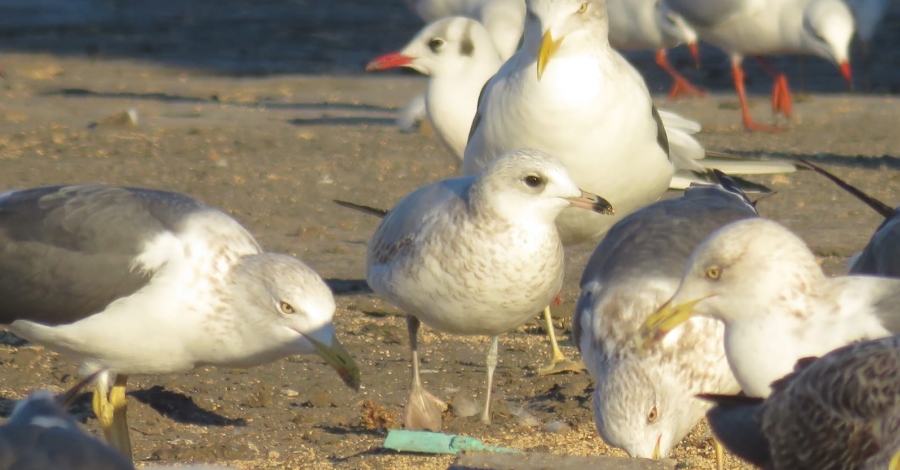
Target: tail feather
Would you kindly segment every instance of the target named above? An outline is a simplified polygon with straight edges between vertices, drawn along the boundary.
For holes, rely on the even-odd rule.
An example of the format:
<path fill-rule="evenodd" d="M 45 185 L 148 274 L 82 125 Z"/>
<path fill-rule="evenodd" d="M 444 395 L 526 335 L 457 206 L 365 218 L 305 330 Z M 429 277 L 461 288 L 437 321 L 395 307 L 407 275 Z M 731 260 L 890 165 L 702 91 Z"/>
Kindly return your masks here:
<path fill-rule="evenodd" d="M 380 218 L 384 218 L 388 213 L 389 211 L 382 209 L 372 207 L 335 199 L 333 202 L 343 207 L 359 211 L 366 214 L 375 216 Z"/>

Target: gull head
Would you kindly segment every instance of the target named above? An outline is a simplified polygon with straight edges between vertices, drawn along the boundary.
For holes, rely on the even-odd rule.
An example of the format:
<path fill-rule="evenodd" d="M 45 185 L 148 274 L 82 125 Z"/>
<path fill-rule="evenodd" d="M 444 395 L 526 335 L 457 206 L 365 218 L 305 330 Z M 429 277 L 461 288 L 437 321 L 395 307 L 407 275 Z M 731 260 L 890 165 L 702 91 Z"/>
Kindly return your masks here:
<path fill-rule="evenodd" d="M 789 312 L 795 315 L 806 316 L 806 298 L 816 290 L 824 275 L 813 254 L 802 240 L 786 228 L 771 220 L 756 218 L 731 223 L 715 232 L 696 248 L 689 260 L 679 288 L 672 298 L 646 320 L 638 332 L 638 344 L 644 348 L 661 339 L 670 331 L 696 314 L 721 320 L 727 325 L 765 315 L 769 312 Z"/>
<path fill-rule="evenodd" d="M 837 66 L 848 85 L 852 85 L 852 73 L 849 60 L 849 49 L 855 28 L 853 14 L 845 2 L 841 0 L 814 0 L 805 7 L 803 14 L 803 29 L 801 33 L 801 40 L 805 47 L 821 57 L 832 62 Z"/>
<path fill-rule="evenodd" d="M 248 356 L 236 361 L 242 365 L 250 365 L 262 363 L 292 354 L 318 354 L 333 368 L 347 385 L 358 390 L 360 382 L 359 370 L 354 360 L 338 341 L 334 331 L 333 316 L 336 308 L 332 292 L 319 275 L 297 259 L 287 255 L 271 253 L 244 257 L 234 269 L 232 275 L 235 280 L 233 296 L 233 314 L 244 322 L 241 332 L 243 344 L 241 354 Z"/>
<path fill-rule="evenodd" d="M 598 433 L 606 443 L 623 449 L 633 458 L 661 459 L 667 457 L 672 448 L 689 432 L 702 414 L 702 410 L 692 410 L 697 407 L 691 403 L 693 397 L 671 392 L 684 389 L 684 384 L 673 383 L 667 374 L 645 369 L 646 361 L 627 360 L 615 366 L 604 375 L 598 378 L 593 398 L 593 413 Z"/>
<path fill-rule="evenodd" d="M 590 43 L 592 40 L 601 44 L 608 44 L 608 21 L 605 0 L 528 0 L 523 50 L 532 51 L 537 54 L 537 74 L 539 81 L 551 58 L 560 54 L 560 50 L 567 38 L 569 43 L 574 43 L 580 37 Z"/>
<path fill-rule="evenodd" d="M 439 20 L 424 27 L 401 51 L 383 55 L 369 62 L 366 67 L 367 71 L 383 70 L 400 66 L 405 66 L 426 75 L 435 76 L 456 72 L 464 72 L 471 64 L 483 61 L 492 63 L 499 61 L 498 53 L 485 27 L 476 20 L 462 17 L 450 17 Z"/>
<path fill-rule="evenodd" d="M 561 211 L 568 207 L 584 208 L 602 214 L 613 214 L 613 206 L 606 200 L 596 195 L 581 190 L 573 181 L 563 163 L 549 154 L 531 149 L 521 149 L 506 154 L 492 161 L 482 172 L 472 186 L 472 199 L 490 208 L 492 212 L 504 220 L 520 220 L 524 218 L 531 219 L 552 224 Z"/>

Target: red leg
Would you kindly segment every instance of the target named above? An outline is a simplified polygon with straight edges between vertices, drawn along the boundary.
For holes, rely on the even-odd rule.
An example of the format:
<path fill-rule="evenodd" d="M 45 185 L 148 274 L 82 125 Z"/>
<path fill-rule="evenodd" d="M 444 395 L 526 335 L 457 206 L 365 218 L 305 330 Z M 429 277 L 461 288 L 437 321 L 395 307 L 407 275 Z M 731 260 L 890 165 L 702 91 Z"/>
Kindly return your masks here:
<path fill-rule="evenodd" d="M 789 118 L 792 114 L 792 101 L 786 76 L 782 73 L 776 70 L 761 56 L 756 56 L 757 61 L 761 64 L 768 74 L 774 79 L 774 83 L 772 95 L 772 108 L 775 113 L 781 112 Z"/>
<path fill-rule="evenodd" d="M 745 129 L 753 131 L 780 132 L 778 128 L 769 126 L 761 125 L 754 122 L 749 113 L 744 86 L 744 74 L 739 60 L 733 60 L 732 65 L 732 70 L 734 81 L 736 91 L 737 91 L 741 107 L 743 122 Z"/>
<path fill-rule="evenodd" d="M 669 64 L 667 60 L 665 49 L 658 49 L 656 53 L 656 63 L 670 75 L 674 79 L 674 83 L 669 95 L 670 99 L 681 95 L 696 96 L 701 96 L 705 95 L 705 91 L 694 86 L 685 78 L 681 75 L 673 68 Z"/>

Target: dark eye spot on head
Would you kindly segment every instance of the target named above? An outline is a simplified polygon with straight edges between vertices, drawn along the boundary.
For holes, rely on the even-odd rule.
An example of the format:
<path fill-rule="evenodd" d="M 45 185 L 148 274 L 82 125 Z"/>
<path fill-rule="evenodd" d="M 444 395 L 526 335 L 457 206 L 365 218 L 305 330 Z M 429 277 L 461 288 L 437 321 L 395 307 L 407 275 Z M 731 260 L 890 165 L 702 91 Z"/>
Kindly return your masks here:
<path fill-rule="evenodd" d="M 472 41 L 468 38 L 464 38 L 460 45 L 460 54 L 464 56 L 471 57 L 474 51 L 474 45 Z"/>
<path fill-rule="evenodd" d="M 432 52 L 437 53 L 440 49 L 443 46 L 444 42 L 442 39 L 438 38 L 433 38 L 428 42 L 428 46 Z"/>
<path fill-rule="evenodd" d="M 532 174 L 525 177 L 524 181 L 527 186 L 531 188 L 539 188 L 545 184 L 545 180 L 541 177 L 537 175 Z"/>

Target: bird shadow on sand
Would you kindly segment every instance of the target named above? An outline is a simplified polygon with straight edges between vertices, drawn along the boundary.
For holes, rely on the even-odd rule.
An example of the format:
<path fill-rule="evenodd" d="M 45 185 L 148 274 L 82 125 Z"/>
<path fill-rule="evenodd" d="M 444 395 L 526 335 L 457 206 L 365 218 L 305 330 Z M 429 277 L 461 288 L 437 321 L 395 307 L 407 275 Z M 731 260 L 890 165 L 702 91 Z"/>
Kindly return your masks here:
<path fill-rule="evenodd" d="M 213 93 L 206 97 L 189 96 L 157 92 L 98 92 L 83 88 L 63 88 L 44 92 L 43 96 L 61 96 L 71 98 L 103 98 L 119 100 L 123 99 L 135 101 L 152 101 L 170 103 L 195 104 L 207 104 L 224 105 L 242 108 L 278 110 L 320 110 L 324 112 L 377 112 L 394 113 L 395 109 L 388 107 L 373 105 L 329 102 L 307 103 L 290 103 L 262 100 L 254 102 L 236 102 L 225 100 L 221 100 L 217 94 Z M 394 119 L 366 118 L 346 118 L 350 119 L 359 119 L 367 123 L 382 120 L 394 123 Z M 307 121 L 306 119 L 298 119 L 294 121 Z M 322 121 L 316 118 L 308 121 Z"/>
<path fill-rule="evenodd" d="M 246 426 L 247 422 L 243 419 L 231 419 L 202 408 L 195 403 L 193 399 L 183 394 L 167 390 L 163 387 L 158 385 L 144 390 L 138 390 L 127 393 L 142 403 L 146 404 L 158 412 L 163 416 L 179 423 L 212 426 Z"/>
<path fill-rule="evenodd" d="M 369 294 L 374 293 L 367 283 L 365 279 L 346 279 L 330 278 L 325 280 L 326 283 L 335 295 L 348 296 L 346 295 Z"/>

